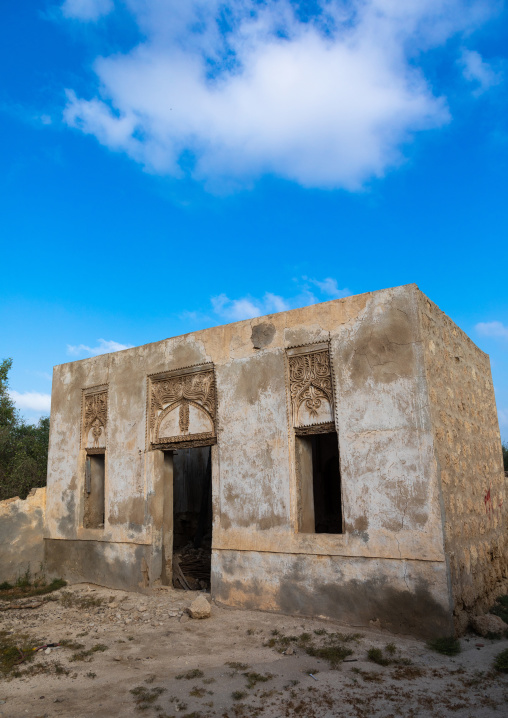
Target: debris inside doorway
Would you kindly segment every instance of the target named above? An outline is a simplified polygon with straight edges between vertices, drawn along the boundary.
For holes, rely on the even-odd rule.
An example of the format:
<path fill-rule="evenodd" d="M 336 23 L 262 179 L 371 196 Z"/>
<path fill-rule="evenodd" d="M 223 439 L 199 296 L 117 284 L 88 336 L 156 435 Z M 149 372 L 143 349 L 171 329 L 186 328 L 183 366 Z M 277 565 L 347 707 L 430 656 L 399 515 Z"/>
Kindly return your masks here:
<path fill-rule="evenodd" d="M 194 548 L 192 544 L 189 544 L 173 555 L 173 583 L 174 587 L 186 590 L 196 590 L 203 589 L 208 590 L 210 587 L 210 549 L 204 548 Z"/>

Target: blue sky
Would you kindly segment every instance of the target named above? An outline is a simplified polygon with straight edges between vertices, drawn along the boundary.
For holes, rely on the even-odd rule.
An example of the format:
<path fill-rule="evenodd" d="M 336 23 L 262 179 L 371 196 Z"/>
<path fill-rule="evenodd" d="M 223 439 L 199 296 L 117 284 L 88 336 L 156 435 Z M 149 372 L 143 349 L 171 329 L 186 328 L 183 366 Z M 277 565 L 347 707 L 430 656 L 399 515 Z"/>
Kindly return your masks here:
<path fill-rule="evenodd" d="M 24 416 L 32 422 L 48 409 L 53 365 L 218 324 L 327 299 L 414 282 L 490 354 L 502 434 L 508 441 L 508 292 L 507 288 L 508 10 L 503 2 L 475 0 L 328 0 L 256 0 L 149 0 L 35 0 L 3 4 L 0 49 L 0 121 L 1 125 L 0 224 L 2 270 L 0 284 L 0 357 L 12 356 L 11 391 Z"/>

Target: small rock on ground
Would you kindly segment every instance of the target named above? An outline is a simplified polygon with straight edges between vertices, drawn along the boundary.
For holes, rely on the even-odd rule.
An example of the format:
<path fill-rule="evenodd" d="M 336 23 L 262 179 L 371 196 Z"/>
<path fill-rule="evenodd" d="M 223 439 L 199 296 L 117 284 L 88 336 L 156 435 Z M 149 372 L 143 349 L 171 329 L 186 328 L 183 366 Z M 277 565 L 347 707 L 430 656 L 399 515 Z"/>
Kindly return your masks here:
<path fill-rule="evenodd" d="M 200 595 L 192 602 L 189 608 L 189 615 L 194 619 L 202 619 L 210 617 L 211 613 L 211 608 L 209 603 L 205 596 Z"/>

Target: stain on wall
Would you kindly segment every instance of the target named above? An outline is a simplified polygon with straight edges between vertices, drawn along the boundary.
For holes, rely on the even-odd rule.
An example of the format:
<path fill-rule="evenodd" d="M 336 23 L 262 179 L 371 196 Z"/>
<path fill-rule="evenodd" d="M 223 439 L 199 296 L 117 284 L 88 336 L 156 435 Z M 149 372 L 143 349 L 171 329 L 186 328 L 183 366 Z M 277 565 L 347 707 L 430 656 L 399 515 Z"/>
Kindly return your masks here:
<path fill-rule="evenodd" d="M 64 576 L 69 582 L 74 583 L 85 581 L 108 587 L 125 590 L 138 590 L 148 587 L 149 583 L 148 571 L 151 559 L 151 547 L 146 545 L 137 545 L 133 543 L 125 543 L 121 544 L 97 541 L 74 541 L 45 539 L 47 574 L 52 577 Z"/>
<path fill-rule="evenodd" d="M 331 353 L 335 379 L 336 405 L 336 425 L 338 429 L 345 527 L 350 539 L 365 540 L 367 535 L 361 526 L 368 526 L 368 547 L 372 556 L 415 558 L 433 560 L 445 560 L 437 472 L 434 459 L 433 439 L 424 366 L 418 300 L 419 290 L 412 285 L 374 294 L 354 323 L 345 326 L 331 337 Z"/>
<path fill-rule="evenodd" d="M 371 559 L 348 559 L 325 556 L 289 556 L 285 554 L 221 551 L 213 555 L 212 589 L 218 602 L 243 608 L 279 611 L 292 615 L 317 616 L 359 626 L 375 625 L 397 633 L 416 635 L 425 638 L 450 634 L 452 627 L 446 584 L 446 567 L 444 563 Z"/>
<path fill-rule="evenodd" d="M 285 374 L 284 354 L 280 351 L 264 352 L 253 356 L 248 360 L 237 360 L 216 368 L 218 404 L 220 413 L 218 425 L 218 439 L 220 470 L 220 518 L 222 528 L 243 527 L 255 531 L 284 526 L 289 529 L 290 482 L 288 460 L 287 419 L 284 378 Z"/>
<path fill-rule="evenodd" d="M 262 349 L 270 345 L 272 342 L 276 332 L 276 328 L 272 323 L 266 322 L 262 322 L 252 327 L 251 339 L 254 349 Z"/>

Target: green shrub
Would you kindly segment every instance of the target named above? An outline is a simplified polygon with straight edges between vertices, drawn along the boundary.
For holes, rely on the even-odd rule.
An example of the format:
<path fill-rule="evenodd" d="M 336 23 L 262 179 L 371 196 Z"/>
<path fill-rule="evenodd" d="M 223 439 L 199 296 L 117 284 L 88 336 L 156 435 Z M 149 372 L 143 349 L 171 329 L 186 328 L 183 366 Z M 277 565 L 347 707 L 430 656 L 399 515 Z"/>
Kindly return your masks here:
<path fill-rule="evenodd" d="M 379 665 L 386 666 L 391 662 L 389 658 L 385 657 L 381 649 L 377 648 L 370 648 L 367 653 L 367 656 L 369 660 Z"/>
<path fill-rule="evenodd" d="M 15 587 L 7 582 L 0 583 L 0 599 L 10 601 L 14 601 L 23 598 L 45 595 L 57 590 L 67 585 L 63 579 L 54 579 L 50 584 L 46 584 L 45 580 L 41 579 L 37 579 L 32 582 L 27 572 L 17 580 Z"/>
<path fill-rule="evenodd" d="M 494 663 L 494 667 L 498 672 L 508 673 L 508 649 L 501 652 L 495 657 Z"/>
<path fill-rule="evenodd" d="M 441 654 L 450 656 L 457 655 L 461 650 L 460 642 L 452 636 L 443 637 L 430 640 L 426 643 L 428 648 Z"/>
<path fill-rule="evenodd" d="M 307 654 L 313 657 L 325 660 L 329 662 L 331 668 L 336 668 L 340 662 L 353 653 L 351 649 L 339 644 L 324 646 L 319 647 L 309 646 L 305 648 Z"/>
<path fill-rule="evenodd" d="M 501 618 L 504 622 L 508 624 L 508 595 L 504 595 L 496 598 L 496 604 L 490 609 L 490 613 L 494 614 Z"/>
<path fill-rule="evenodd" d="M 237 690 L 233 692 L 232 691 L 231 697 L 232 695 L 233 700 L 240 700 L 246 697 L 247 695 L 248 694 L 244 691 L 241 691 Z"/>
<path fill-rule="evenodd" d="M 0 634 L 0 673 L 6 675 L 15 671 L 18 665 L 32 660 L 35 654 L 33 650 L 33 646 L 28 642 L 28 637 L 23 634 L 13 634 L 1 629 Z"/>

